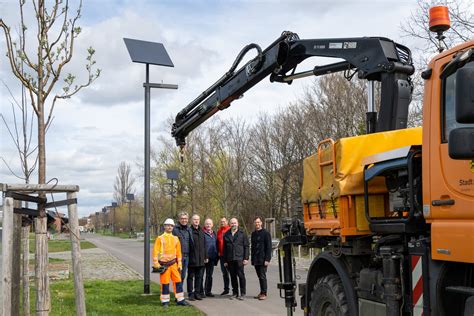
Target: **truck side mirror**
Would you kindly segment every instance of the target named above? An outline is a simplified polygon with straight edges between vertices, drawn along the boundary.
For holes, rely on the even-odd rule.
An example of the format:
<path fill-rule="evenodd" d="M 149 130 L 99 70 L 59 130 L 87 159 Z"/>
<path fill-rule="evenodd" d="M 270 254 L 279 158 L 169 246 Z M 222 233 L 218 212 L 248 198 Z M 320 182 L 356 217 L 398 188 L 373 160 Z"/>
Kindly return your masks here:
<path fill-rule="evenodd" d="M 464 67 L 457 70 L 456 77 L 456 87 L 455 108 L 456 122 L 464 124 L 469 124 L 474 123 L 474 67 Z"/>
<path fill-rule="evenodd" d="M 449 133 L 448 148 L 449 146 L 449 155 L 452 159 L 465 160 L 474 159 L 474 127 L 465 127 L 463 128 L 457 128 L 453 130 Z"/>

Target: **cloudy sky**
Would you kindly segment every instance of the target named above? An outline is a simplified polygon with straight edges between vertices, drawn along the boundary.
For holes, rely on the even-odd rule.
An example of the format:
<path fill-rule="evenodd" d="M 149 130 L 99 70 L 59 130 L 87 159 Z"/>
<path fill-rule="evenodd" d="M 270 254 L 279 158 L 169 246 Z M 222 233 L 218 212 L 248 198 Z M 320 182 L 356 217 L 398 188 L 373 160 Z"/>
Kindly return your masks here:
<path fill-rule="evenodd" d="M 131 63 L 123 41 L 124 37 L 163 43 L 174 63 L 175 68 L 151 67 L 151 81 L 178 84 L 179 90 L 152 90 L 152 146 L 157 146 L 157 137 L 162 134 L 170 138 L 165 122 L 226 72 L 242 47 L 251 42 L 257 43 L 264 49 L 286 29 L 295 32 L 302 38 L 324 38 L 370 36 L 383 36 L 407 44 L 407 39 L 400 36 L 400 25 L 416 8 L 413 0 L 349 1 L 335 0 L 255 1 L 181 1 L 97 0 L 84 2 L 80 24 L 83 30 L 78 39 L 73 60 L 65 71 L 80 75 L 84 73 L 86 50 L 89 46 L 95 47 L 97 64 L 103 73 L 92 86 L 70 99 L 57 103 L 54 122 L 47 135 L 47 179 L 58 178 L 61 184 L 76 184 L 80 186 L 79 209 L 81 216 L 100 210 L 105 205 L 110 205 L 113 198 L 113 183 L 120 161 L 130 162 L 137 173 L 136 163 L 143 161 L 143 95 L 144 65 Z M 289 86 L 265 80 L 226 110 L 220 113 L 220 117 L 242 117 L 251 121 L 259 112 L 272 112 L 299 97 L 312 79 L 304 79 Z M 0 122 L 0 154 L 14 169 L 18 171 L 18 158 L 3 122 Z M 19 92 L 19 85 L 11 73 L 5 54 L 5 41 L 2 33 L 0 39 L 0 78 L 8 85 L 16 96 Z M 18 25 L 19 12 L 16 0 L 0 0 L 0 17 L 9 25 Z M 5 116 L 8 123 L 12 125 L 11 98 L 2 83 L 0 89 L 0 112 Z M 18 183 L 5 166 L 0 161 L 0 183 Z M 298 69 L 307 71 L 318 64 L 318 60 L 309 60 Z M 34 19 L 27 17 L 31 24 Z"/>

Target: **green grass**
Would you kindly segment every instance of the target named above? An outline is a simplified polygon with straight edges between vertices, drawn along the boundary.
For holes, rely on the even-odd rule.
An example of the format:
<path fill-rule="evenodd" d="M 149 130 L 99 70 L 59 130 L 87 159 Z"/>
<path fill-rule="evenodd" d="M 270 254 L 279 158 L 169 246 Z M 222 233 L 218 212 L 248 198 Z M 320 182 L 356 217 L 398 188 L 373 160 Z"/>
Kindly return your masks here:
<path fill-rule="evenodd" d="M 131 239 L 136 240 L 137 237 L 135 232 L 132 237 L 133 238 L 128 237 L 130 236 L 130 233 L 128 232 L 116 232 L 116 234 L 114 236 L 111 231 L 107 231 L 107 229 L 105 232 L 101 230 L 96 232 L 96 233 L 103 236 L 107 236 L 116 237 L 124 239 Z M 154 242 L 156 238 L 156 236 L 151 236 L 150 239 L 151 242 Z M 143 242 L 143 240 L 141 240 L 139 241 Z"/>
<path fill-rule="evenodd" d="M 55 258 L 49 258 L 49 263 L 65 263 L 66 261 L 65 259 Z M 31 264 L 35 264 L 35 260 L 34 259 L 30 259 L 29 262 Z"/>
<path fill-rule="evenodd" d="M 68 240 L 49 240 L 48 243 L 48 252 L 52 253 L 55 252 L 71 251 L 71 242 Z M 80 243 L 82 251 L 84 249 L 96 248 L 96 247 L 93 243 L 86 241 L 81 241 Z M 34 253 L 35 251 L 35 240 L 30 240 L 30 253 Z"/>
<path fill-rule="evenodd" d="M 193 315 L 205 315 L 193 307 L 181 307 L 171 303 L 169 309 L 165 310 L 161 307 L 159 296 L 159 284 L 151 283 L 151 289 L 152 295 L 146 296 L 142 296 L 143 290 L 143 281 L 139 280 L 129 281 L 113 281 L 91 280 L 85 282 L 86 304 L 87 314 L 92 316 L 105 315 Z M 50 315 L 75 315 L 75 299 L 73 281 L 57 281 L 51 283 L 51 291 L 52 309 Z M 31 315 L 34 315 L 35 299 L 35 293 L 31 292 Z"/>
<path fill-rule="evenodd" d="M 104 232 L 103 230 L 99 230 L 95 233 L 105 236 L 109 236 L 116 237 L 124 239 L 129 239 L 129 232 L 116 232 L 114 236 L 111 231 L 107 230 Z M 132 237 L 135 238 L 136 238 L 136 236 Z"/>

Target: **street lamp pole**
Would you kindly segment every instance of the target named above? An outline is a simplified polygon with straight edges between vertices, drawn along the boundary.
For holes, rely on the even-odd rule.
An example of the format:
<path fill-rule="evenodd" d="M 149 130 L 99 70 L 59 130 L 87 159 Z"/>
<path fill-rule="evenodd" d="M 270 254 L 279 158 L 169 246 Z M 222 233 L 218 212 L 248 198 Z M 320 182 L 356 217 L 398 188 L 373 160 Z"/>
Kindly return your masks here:
<path fill-rule="evenodd" d="M 150 96 L 149 73 L 149 65 L 147 62 L 146 67 L 146 79 L 144 87 L 145 89 L 145 172 L 144 205 L 144 216 L 145 220 L 144 235 L 144 269 L 146 272 L 144 275 L 144 293 L 149 295 L 150 291 L 150 245 L 149 247 L 150 239 L 149 221 L 150 213 L 150 145 Z"/>
<path fill-rule="evenodd" d="M 106 207 L 103 207 L 102 209 L 103 217 L 103 221 L 102 226 L 103 232 L 105 235 L 106 225 L 106 211 L 107 211 Z"/>
<path fill-rule="evenodd" d="M 163 44 L 124 38 L 125 44 L 133 62 L 146 64 L 146 80 L 143 85 L 145 89 L 145 147 L 144 151 L 145 157 L 144 171 L 145 175 L 144 184 L 144 222 L 145 226 L 144 247 L 144 294 L 150 294 L 150 262 L 151 258 L 150 253 L 150 232 L 149 228 L 150 210 L 150 88 L 178 89 L 178 85 L 168 84 L 149 83 L 149 64 L 170 67 L 174 66 Z"/>
<path fill-rule="evenodd" d="M 171 189 L 170 193 L 171 199 L 171 213 L 169 214 L 173 215 L 173 206 L 174 190 L 174 183 L 173 181 L 175 180 L 171 179 Z"/>
<path fill-rule="evenodd" d="M 134 199 L 134 194 L 132 193 L 127 193 L 126 196 L 128 201 L 129 207 L 129 238 L 133 237 L 132 236 L 133 228 L 132 229 L 131 212 L 131 201 L 135 200 Z"/>
<path fill-rule="evenodd" d="M 179 170 L 173 169 L 170 169 L 166 170 L 167 179 L 171 180 L 171 183 L 167 183 L 171 185 L 170 188 L 170 192 L 171 212 L 171 216 L 174 216 L 173 210 L 174 192 L 174 181 L 177 181 L 179 178 Z"/>
<path fill-rule="evenodd" d="M 112 230 L 113 235 L 115 235 L 116 231 L 116 212 L 117 202 L 112 202 L 111 205 L 113 209 Z"/>
<path fill-rule="evenodd" d="M 94 227 L 94 232 L 97 232 L 99 229 L 100 220 L 99 216 L 100 214 L 101 213 L 97 212 L 94 214 L 96 215 L 95 218 L 95 226 L 97 227 Z"/>

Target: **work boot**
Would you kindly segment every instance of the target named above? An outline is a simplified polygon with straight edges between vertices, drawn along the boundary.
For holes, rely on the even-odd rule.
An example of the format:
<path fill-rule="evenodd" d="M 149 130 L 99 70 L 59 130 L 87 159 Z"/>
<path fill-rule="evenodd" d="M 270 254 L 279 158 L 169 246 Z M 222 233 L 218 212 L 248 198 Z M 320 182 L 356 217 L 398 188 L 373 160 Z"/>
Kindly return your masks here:
<path fill-rule="evenodd" d="M 261 300 L 265 300 L 267 297 L 267 295 L 265 294 L 261 294 L 259 298 L 257 299 Z"/>
<path fill-rule="evenodd" d="M 195 301 L 196 300 L 195 295 L 194 293 L 190 293 L 188 299 L 190 301 Z"/>
<path fill-rule="evenodd" d="M 196 300 L 202 300 L 203 299 L 201 295 L 199 294 L 195 294 L 195 296 L 194 296 Z"/>
<path fill-rule="evenodd" d="M 259 295 L 252 297 L 255 299 L 260 299 L 260 298 L 262 294 L 261 292 L 260 294 L 257 294 Z"/>
<path fill-rule="evenodd" d="M 229 294 L 229 290 L 225 290 L 219 295 L 221 296 L 228 295 Z"/>
<path fill-rule="evenodd" d="M 206 293 L 206 297 L 215 297 L 215 295 L 211 293 Z"/>
<path fill-rule="evenodd" d="M 178 301 L 177 304 L 179 306 L 189 306 L 190 304 L 184 300 L 180 301 Z"/>

